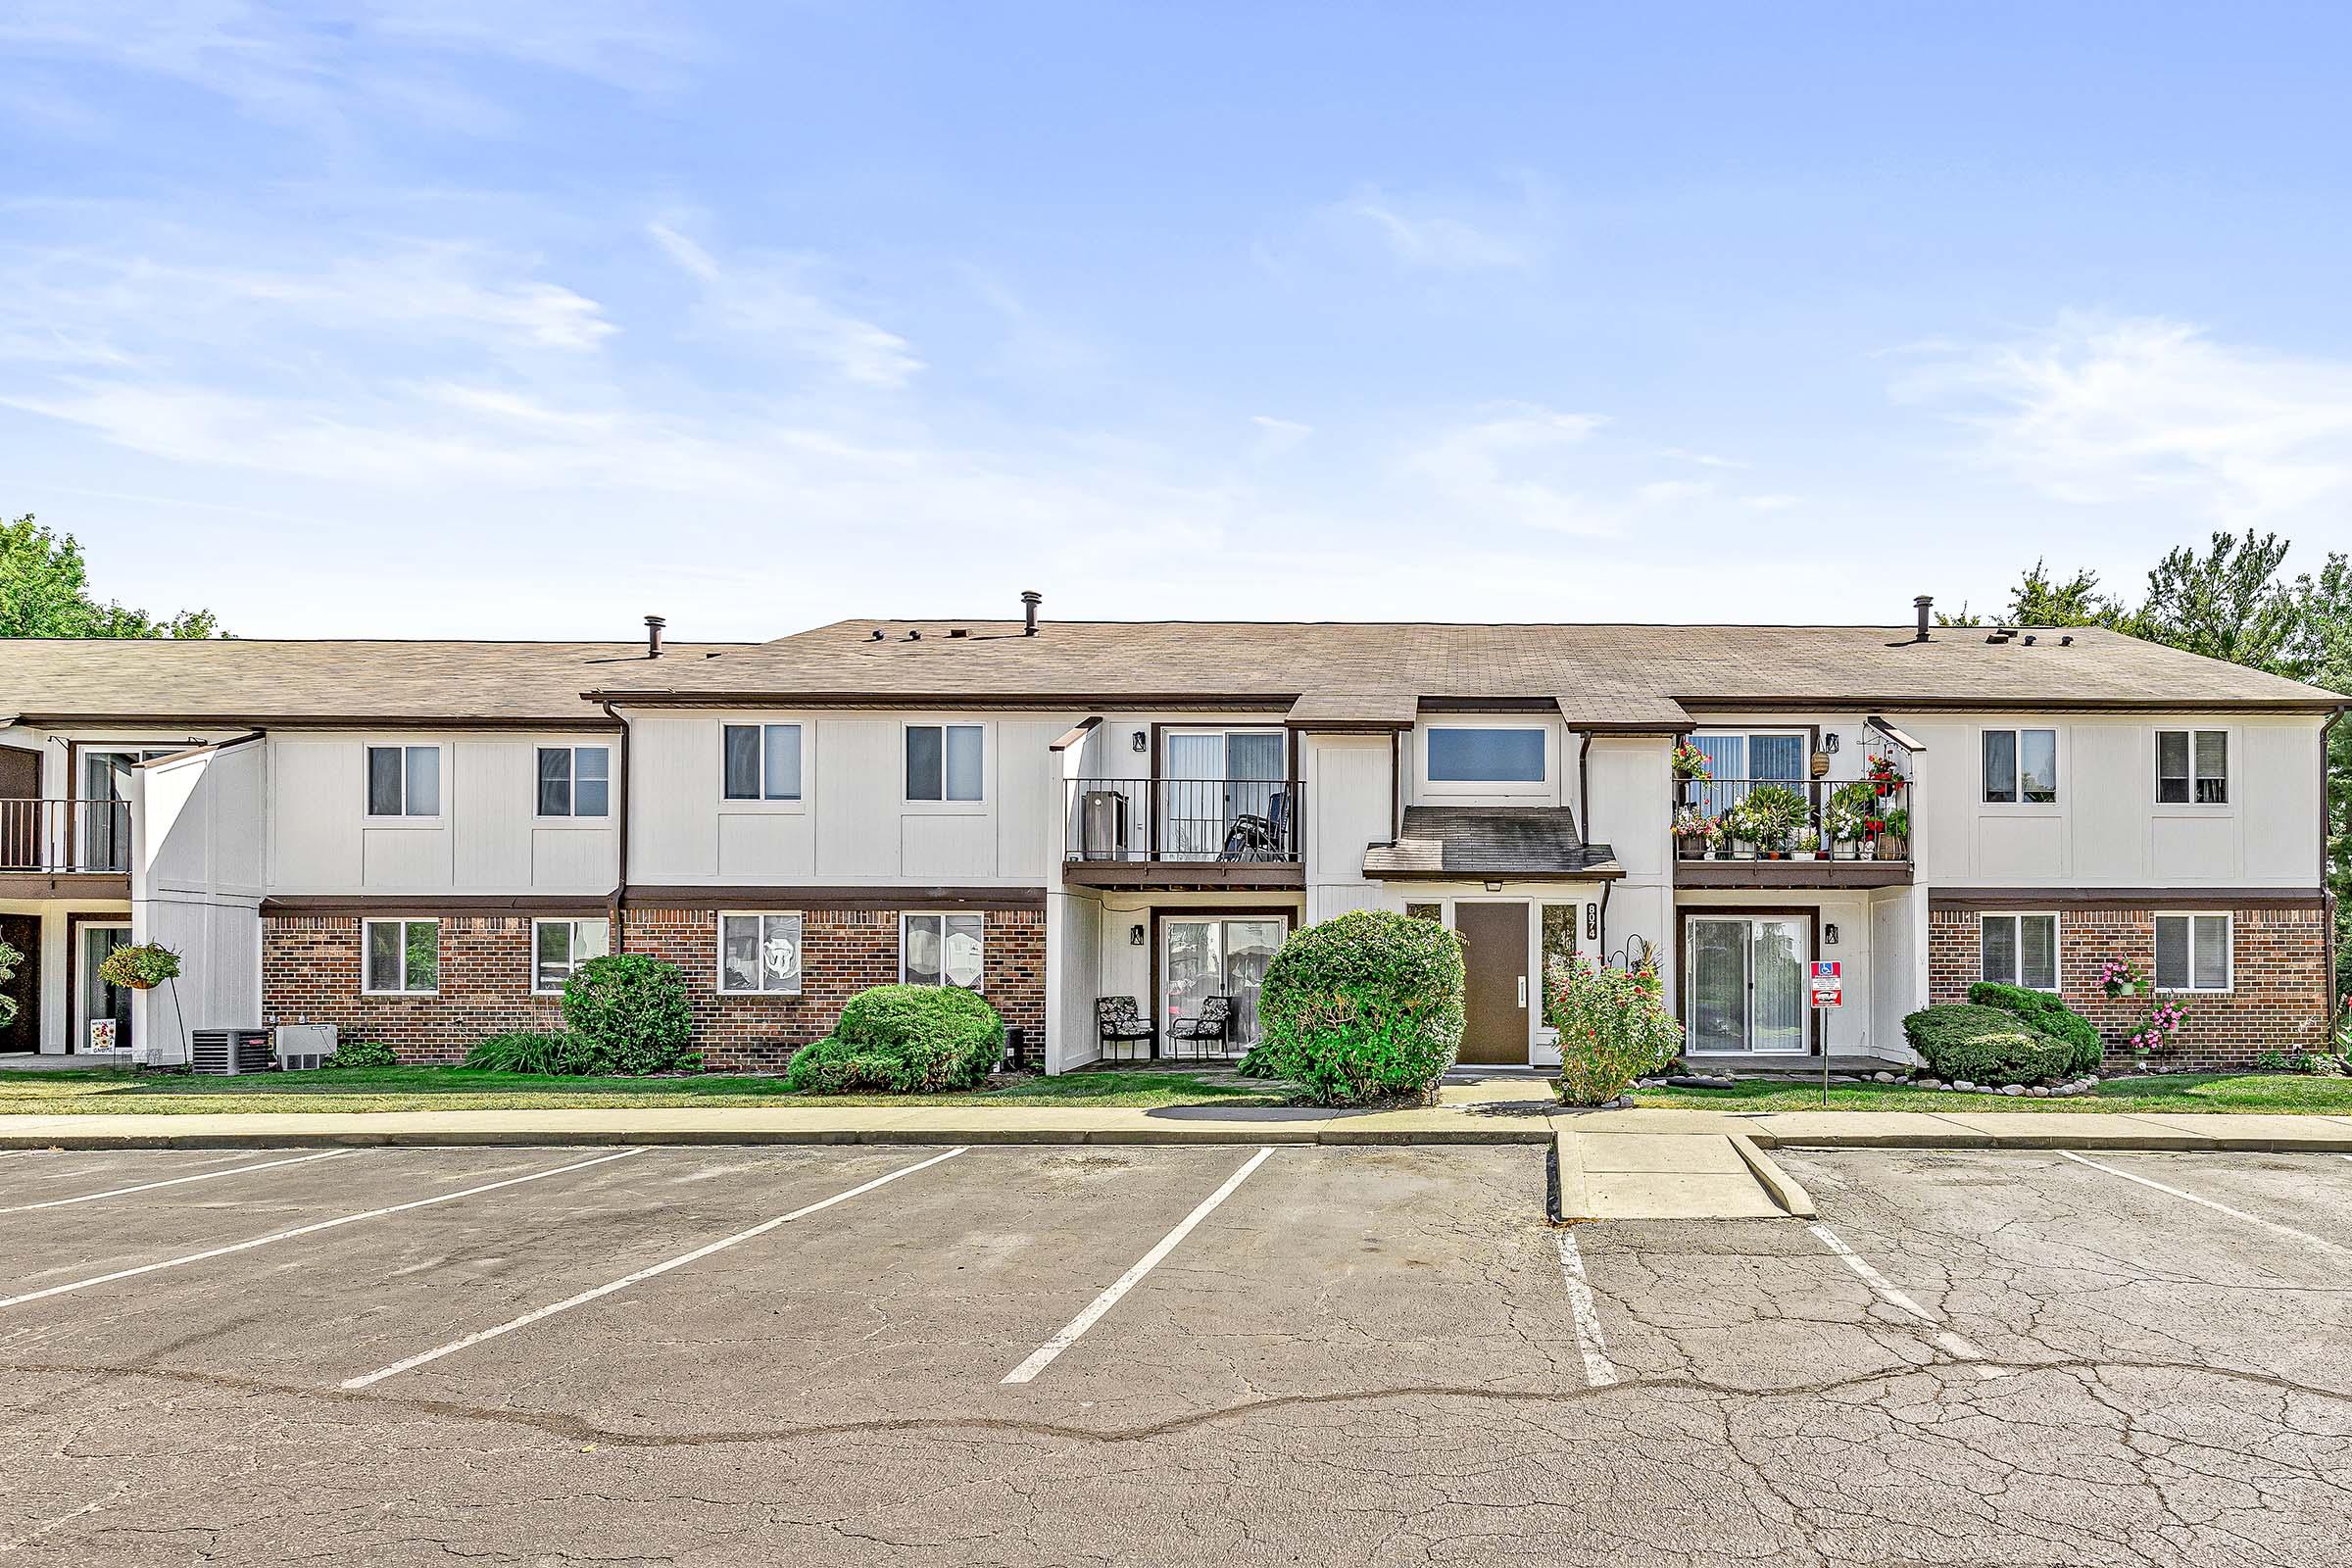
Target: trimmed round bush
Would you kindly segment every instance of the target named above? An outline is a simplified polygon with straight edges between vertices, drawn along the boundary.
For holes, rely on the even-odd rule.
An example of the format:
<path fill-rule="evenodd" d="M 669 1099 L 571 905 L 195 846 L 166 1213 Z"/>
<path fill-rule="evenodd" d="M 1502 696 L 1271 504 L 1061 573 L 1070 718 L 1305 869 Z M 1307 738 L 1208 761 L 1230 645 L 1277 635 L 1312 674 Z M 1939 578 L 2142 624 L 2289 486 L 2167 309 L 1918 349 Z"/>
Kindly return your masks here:
<path fill-rule="evenodd" d="M 1903 1021 L 1906 1037 L 1935 1074 L 1948 1081 L 1967 1081 L 1982 1085 L 2039 1084 L 2062 1081 L 2074 1072 L 2075 1046 L 2034 1029 L 2015 1014 L 1996 1007 L 1971 1004 L 1945 1004 L 1932 1006 L 1910 1014 Z"/>
<path fill-rule="evenodd" d="M 1434 921 L 1388 911 L 1354 911 L 1294 933 L 1269 962 L 1258 1000 L 1261 1039 L 1241 1064 L 1242 1072 L 1286 1078 L 1300 1085 L 1320 1104 L 1352 1104 L 1401 1098 L 1427 1101 L 1455 1057 L 1464 1028 L 1464 962 L 1458 934 Z"/>
<path fill-rule="evenodd" d="M 846 1004 L 833 1034 L 799 1050 L 783 1074 L 788 1090 L 831 1095 L 857 1092 L 906 1094 L 967 1090 L 979 1087 L 1003 1056 L 1004 1033 L 1001 1018 L 982 996 L 959 987 L 889 985 L 862 991 Z"/>
<path fill-rule="evenodd" d="M 1967 996 L 1970 1003 L 1996 1007 L 2015 1015 L 2033 1029 L 2067 1043 L 2074 1050 L 2068 1075 L 2077 1077 L 2099 1070 L 2104 1056 L 2103 1043 L 2095 1025 L 2054 996 L 2044 992 L 1988 982 L 1981 982 L 1971 985 Z"/>
<path fill-rule="evenodd" d="M 592 958 L 574 970 L 564 987 L 562 1010 L 567 1033 L 602 1055 L 604 1065 L 596 1070 L 627 1076 L 695 1069 L 700 1061 L 693 1049 L 693 1017 L 682 973 L 675 964 L 643 955 L 622 955 Z"/>

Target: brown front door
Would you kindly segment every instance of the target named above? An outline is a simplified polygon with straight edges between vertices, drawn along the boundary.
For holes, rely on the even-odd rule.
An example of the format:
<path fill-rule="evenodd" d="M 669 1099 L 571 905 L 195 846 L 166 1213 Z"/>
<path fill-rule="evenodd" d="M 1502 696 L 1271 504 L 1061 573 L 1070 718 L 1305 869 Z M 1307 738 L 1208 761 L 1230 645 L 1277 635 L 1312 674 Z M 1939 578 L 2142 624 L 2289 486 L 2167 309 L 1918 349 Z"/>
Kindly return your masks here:
<path fill-rule="evenodd" d="M 39 965 L 41 943 L 41 921 L 37 915 L 0 914 L 0 939 L 22 955 L 11 977 L 0 984 L 0 994 L 17 1002 L 15 1018 L 0 1026 L 0 1053 L 36 1052 L 39 1048 Z"/>
<path fill-rule="evenodd" d="M 1458 1059 L 1464 1063 L 1525 1066 L 1529 1061 L 1528 965 L 1529 906 L 1526 903 L 1457 903 L 1455 926 L 1464 943 L 1467 972 L 1466 1026 Z"/>
<path fill-rule="evenodd" d="M 40 851 L 43 832 L 42 808 L 38 804 L 40 793 L 41 755 L 37 752 L 16 747 L 0 747 L 0 869 L 37 869 L 41 862 Z"/>

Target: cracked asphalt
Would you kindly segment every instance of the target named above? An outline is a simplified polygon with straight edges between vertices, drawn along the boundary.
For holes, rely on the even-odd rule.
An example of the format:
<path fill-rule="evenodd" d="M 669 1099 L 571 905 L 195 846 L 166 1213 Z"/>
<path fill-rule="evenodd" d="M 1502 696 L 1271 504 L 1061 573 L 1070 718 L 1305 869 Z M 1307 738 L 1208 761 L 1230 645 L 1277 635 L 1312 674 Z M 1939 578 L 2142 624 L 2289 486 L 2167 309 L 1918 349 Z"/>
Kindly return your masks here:
<path fill-rule="evenodd" d="M 1245 1162 L 1249 1149 L 976 1149 L 600 1296 L 599 1288 L 906 1168 L 937 1150 L 652 1149 L 612 1160 L 586 1150 L 371 1150 L 262 1171 L 263 1152 L 32 1153 L 0 1160 L 0 1555 L 14 1565 L 338 1562 L 986 1564 L 1541 1561 L 1547 1564 L 2352 1564 L 2352 1161 L 2326 1156 L 1781 1152 L 1858 1268 L 1799 1220 L 1610 1223 L 1574 1229 L 1615 1381 L 1594 1387 L 1581 1351 L 1538 1149 L 1279 1149 L 1027 1384 L 1002 1380 L 1151 1253 Z M 343 1383 L 583 1296 L 585 1299 L 356 1391 Z M 369 1216 L 232 1251 L 234 1244 L 354 1215 Z"/>

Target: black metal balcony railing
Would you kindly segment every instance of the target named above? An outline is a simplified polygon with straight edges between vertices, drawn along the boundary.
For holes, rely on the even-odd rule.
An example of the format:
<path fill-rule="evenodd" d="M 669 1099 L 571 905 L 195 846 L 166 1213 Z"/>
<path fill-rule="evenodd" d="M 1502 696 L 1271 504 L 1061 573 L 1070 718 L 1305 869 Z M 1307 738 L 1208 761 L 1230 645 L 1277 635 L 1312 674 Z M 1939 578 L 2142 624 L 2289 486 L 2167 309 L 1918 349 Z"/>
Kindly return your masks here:
<path fill-rule="evenodd" d="M 1102 861 L 1282 862 L 1299 860 L 1299 787 L 1296 781 L 1214 780 L 1158 778 L 1096 778 L 1071 781 L 1064 855 L 1071 860 Z"/>
<path fill-rule="evenodd" d="M 1911 779 L 1899 771 L 1839 779 L 1680 779 L 1674 782 L 1673 832 L 1678 859 L 1909 860 Z"/>
<path fill-rule="evenodd" d="M 128 872 L 131 864 L 132 827 L 129 802 L 118 800 L 0 799 L 0 872 L 83 873 Z"/>

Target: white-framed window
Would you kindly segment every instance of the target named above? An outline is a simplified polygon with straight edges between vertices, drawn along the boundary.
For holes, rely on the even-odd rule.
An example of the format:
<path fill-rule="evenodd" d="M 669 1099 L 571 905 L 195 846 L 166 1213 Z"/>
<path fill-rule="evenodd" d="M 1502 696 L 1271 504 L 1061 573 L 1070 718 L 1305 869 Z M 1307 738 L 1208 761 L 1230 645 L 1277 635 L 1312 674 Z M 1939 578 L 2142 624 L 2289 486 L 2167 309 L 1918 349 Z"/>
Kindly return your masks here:
<path fill-rule="evenodd" d="M 438 920 L 430 918 L 414 919 L 400 918 L 363 920 L 363 991 L 374 995 L 432 995 L 438 991 Z"/>
<path fill-rule="evenodd" d="M 803 730 L 799 723 L 732 724 L 722 725 L 723 798 L 730 801 L 800 801 L 803 797 Z"/>
<path fill-rule="evenodd" d="M 949 985 L 977 990 L 981 986 L 984 969 L 984 919 L 979 913 L 908 913 L 903 914 L 901 983 L 919 985 Z"/>
<path fill-rule="evenodd" d="M 774 994 L 798 995 L 802 989 L 804 916 L 798 912 L 744 912 L 719 915 L 718 990 L 725 995 Z"/>
<path fill-rule="evenodd" d="M 2155 917 L 2155 950 L 2154 984 L 2159 991 L 2201 992 L 2226 992 L 2232 988 L 2233 949 L 2233 921 L 2229 911 L 2208 912 L 2158 912 Z"/>
<path fill-rule="evenodd" d="M 1543 783 L 1546 777 L 1546 730 L 1540 726 L 1517 728 L 1483 726 L 1431 726 L 1427 734 L 1427 770 L 1432 783 Z"/>
<path fill-rule="evenodd" d="M 2058 801 L 2059 779 L 2057 730 L 2050 728 L 2000 728 L 1982 731 L 1983 801 L 1987 804 L 2052 805 Z"/>
<path fill-rule="evenodd" d="M 2225 730 L 2160 730 L 2156 731 L 2157 805 L 2222 806 L 2229 804 L 2229 733 Z"/>
<path fill-rule="evenodd" d="M 1981 915 L 1981 958 L 1980 977 L 1983 981 L 2055 993 L 2059 990 L 2058 920 L 2056 913 L 1985 913 Z"/>
<path fill-rule="evenodd" d="M 532 988 L 535 994 L 560 994 L 570 975 L 587 960 L 609 956 L 610 924 L 605 917 L 585 919 L 538 919 L 533 922 L 533 954 Z"/>
<path fill-rule="evenodd" d="M 371 744 L 366 747 L 366 814 L 372 818 L 433 818 L 441 815 L 441 748 L 437 745 Z"/>
<path fill-rule="evenodd" d="M 975 724 L 907 724 L 905 729 L 906 798 L 908 802 L 980 802 L 983 797 L 983 726 Z"/>
<path fill-rule="evenodd" d="M 541 817 L 607 817 L 611 810 L 611 749 L 604 746 L 541 746 L 536 751 L 536 814 Z"/>

